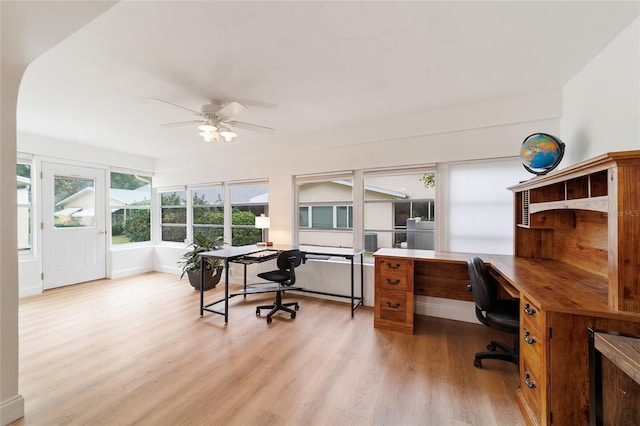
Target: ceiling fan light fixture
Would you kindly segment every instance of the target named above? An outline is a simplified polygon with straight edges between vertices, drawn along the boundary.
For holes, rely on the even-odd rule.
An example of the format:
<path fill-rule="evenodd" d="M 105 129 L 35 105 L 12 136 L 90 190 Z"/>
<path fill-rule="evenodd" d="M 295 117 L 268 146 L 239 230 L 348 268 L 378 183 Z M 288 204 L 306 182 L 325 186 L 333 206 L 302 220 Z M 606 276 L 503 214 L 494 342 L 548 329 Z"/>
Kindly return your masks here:
<path fill-rule="evenodd" d="M 203 137 L 205 142 L 217 142 L 219 139 L 219 133 L 215 131 L 211 132 L 209 132 L 205 131 L 198 134 L 202 137 Z"/>
<path fill-rule="evenodd" d="M 228 142 L 232 141 L 236 136 L 237 138 L 237 134 L 231 130 L 225 127 L 223 127 L 220 132 L 220 136 L 221 136 Z"/>
<path fill-rule="evenodd" d="M 199 126 L 198 127 L 199 130 L 203 132 L 207 132 L 212 133 L 216 131 L 217 129 L 218 128 L 210 123 L 206 123 Z"/>

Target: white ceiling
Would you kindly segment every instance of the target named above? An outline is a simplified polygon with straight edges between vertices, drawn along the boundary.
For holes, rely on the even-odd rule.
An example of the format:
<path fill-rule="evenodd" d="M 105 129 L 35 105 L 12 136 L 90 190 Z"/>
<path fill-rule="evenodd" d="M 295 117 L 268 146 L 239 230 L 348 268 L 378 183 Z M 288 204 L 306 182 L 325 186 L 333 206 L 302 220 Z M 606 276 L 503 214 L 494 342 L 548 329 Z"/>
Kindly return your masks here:
<path fill-rule="evenodd" d="M 251 145 L 289 136 L 446 107 L 562 87 L 639 14 L 638 2 L 455 2 L 314 2 L 122 1 L 33 62 L 23 77 L 18 106 L 18 131 L 155 158 L 171 157 L 199 150 L 204 143 L 193 126 L 166 128 L 159 124 L 195 118 L 187 111 L 147 100 L 154 97 L 197 110 L 210 99 L 241 102 L 249 108 L 235 119 L 278 129 L 274 137 L 239 129 L 237 143 Z"/>

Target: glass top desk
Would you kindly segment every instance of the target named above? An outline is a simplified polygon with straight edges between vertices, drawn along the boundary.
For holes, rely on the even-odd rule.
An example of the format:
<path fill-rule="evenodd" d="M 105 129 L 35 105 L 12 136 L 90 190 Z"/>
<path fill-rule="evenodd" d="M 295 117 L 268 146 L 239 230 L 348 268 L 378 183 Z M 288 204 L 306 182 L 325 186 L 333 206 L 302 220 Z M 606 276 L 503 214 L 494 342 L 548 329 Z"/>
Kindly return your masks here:
<path fill-rule="evenodd" d="M 228 247 L 218 250 L 210 251 L 201 253 L 202 258 L 214 258 L 221 259 L 224 265 L 224 277 L 225 293 L 224 298 L 210 303 L 205 303 L 204 296 L 204 287 L 201 281 L 200 292 L 200 316 L 202 317 L 205 311 L 223 315 L 228 324 L 229 299 L 235 296 L 274 290 L 254 290 L 246 288 L 246 264 L 260 262 L 274 259 L 280 251 L 298 248 L 304 255 L 340 257 L 350 260 L 351 267 L 350 294 L 348 295 L 317 291 L 300 288 L 291 291 L 310 293 L 350 299 L 351 307 L 351 315 L 353 319 L 356 308 L 363 306 L 364 288 L 364 249 L 360 249 L 302 245 L 298 246 L 279 245 L 269 246 L 247 245 L 249 246 Z M 229 263 L 245 263 L 245 271 L 244 290 L 229 294 Z M 354 259 L 360 256 L 360 293 L 358 297 L 355 293 L 355 270 Z M 203 280 L 204 273 L 203 268 L 204 262 L 201 262 L 200 280 Z"/>

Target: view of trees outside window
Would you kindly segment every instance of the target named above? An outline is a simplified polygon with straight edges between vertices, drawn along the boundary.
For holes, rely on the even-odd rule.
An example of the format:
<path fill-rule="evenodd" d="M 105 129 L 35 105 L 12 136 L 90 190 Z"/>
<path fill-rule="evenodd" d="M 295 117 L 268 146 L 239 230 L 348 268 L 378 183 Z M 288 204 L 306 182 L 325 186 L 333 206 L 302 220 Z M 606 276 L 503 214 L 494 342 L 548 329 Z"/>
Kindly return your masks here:
<path fill-rule="evenodd" d="M 365 248 L 367 252 L 373 252 L 379 248 L 409 248 L 434 249 L 435 219 L 435 174 L 430 171 L 406 173 L 398 171 L 383 175 L 377 174 L 365 177 L 364 184 L 365 192 L 364 217 L 365 239 Z"/>
<path fill-rule="evenodd" d="M 169 191 L 160 193 L 161 217 L 161 237 L 162 241 L 171 242 L 184 242 L 187 237 L 187 218 L 186 191 L 182 190 L 180 191 Z"/>
<path fill-rule="evenodd" d="M 191 189 L 192 195 L 193 227 L 193 235 L 203 235 L 213 240 L 217 237 L 224 237 L 224 190 L 222 186 L 214 186 L 216 187 L 198 188 Z"/>
<path fill-rule="evenodd" d="M 151 177 L 135 174 L 112 172 L 110 176 L 110 204 L 111 216 L 112 244 L 120 244 L 150 241 L 151 237 Z"/>
<path fill-rule="evenodd" d="M 232 215 L 231 219 L 232 245 L 235 246 L 254 244 L 261 241 L 262 237 L 262 230 L 255 228 L 255 217 L 261 214 L 268 216 L 268 185 L 239 185 L 230 187 Z M 267 229 L 264 234 L 268 233 Z"/>
<path fill-rule="evenodd" d="M 298 183 L 298 234 L 299 244 L 306 245 L 321 245 L 339 247 L 353 247 L 353 179 L 333 179 L 331 180 Z"/>
<path fill-rule="evenodd" d="M 18 242 L 18 248 L 19 254 L 26 254 L 31 253 L 32 241 L 32 196 L 31 173 L 31 163 L 26 163 L 18 162 L 17 167 L 17 220 Z"/>

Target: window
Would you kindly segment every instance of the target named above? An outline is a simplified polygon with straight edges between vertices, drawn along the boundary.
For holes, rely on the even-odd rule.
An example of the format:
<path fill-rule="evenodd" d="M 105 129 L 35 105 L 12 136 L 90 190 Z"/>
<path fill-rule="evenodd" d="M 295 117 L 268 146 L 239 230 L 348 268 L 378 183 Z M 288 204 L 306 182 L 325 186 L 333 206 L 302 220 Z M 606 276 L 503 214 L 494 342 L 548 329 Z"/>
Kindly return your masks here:
<path fill-rule="evenodd" d="M 263 214 L 268 217 L 268 205 L 269 197 L 268 186 L 264 184 L 244 185 L 233 185 L 230 187 L 231 207 L 231 223 L 232 245 L 235 246 L 254 244 L 262 240 L 261 230 L 255 227 L 255 217 Z M 269 230 L 265 229 L 265 235 Z"/>
<path fill-rule="evenodd" d="M 30 254 L 32 251 L 32 225 L 33 221 L 32 212 L 32 180 L 31 175 L 32 171 L 31 162 L 26 162 L 18 161 L 17 166 L 17 220 L 18 242 L 18 249 L 19 255 Z"/>
<path fill-rule="evenodd" d="M 127 173 L 111 172 L 110 177 L 110 202 L 112 245 L 150 241 L 151 237 L 150 231 L 151 217 L 151 176 Z"/>
<path fill-rule="evenodd" d="M 371 172 L 364 175 L 364 235 L 365 251 L 372 252 L 383 247 L 389 248 L 394 247 L 401 248 L 434 249 L 435 223 L 435 172 L 431 168 L 422 170 L 399 170 L 380 172 Z"/>
<path fill-rule="evenodd" d="M 224 190 L 222 185 L 200 188 L 195 188 L 191 190 L 192 207 L 193 215 L 193 236 L 200 234 L 208 236 L 212 240 L 218 237 L 223 237 L 224 233 Z"/>
<path fill-rule="evenodd" d="M 353 210 L 352 206 L 301 206 L 299 209 L 299 228 L 326 229 L 351 229 L 353 221 Z"/>
<path fill-rule="evenodd" d="M 304 245 L 321 245 L 339 247 L 353 247 L 353 197 L 353 189 L 354 177 L 350 175 L 337 175 L 324 178 L 311 179 L 299 178 L 297 182 L 298 214 L 298 243 Z"/>
<path fill-rule="evenodd" d="M 165 242 L 184 242 L 187 237 L 187 219 L 186 190 L 178 190 L 176 191 L 160 191 L 161 222 L 161 240 Z"/>
<path fill-rule="evenodd" d="M 513 158 L 450 164 L 447 168 L 447 222 L 445 235 L 446 239 L 444 250 L 453 251 L 478 252 L 500 254 L 513 254 L 513 194 L 505 188 L 520 180 L 525 180 L 531 177 L 521 165 L 518 157 Z"/>

